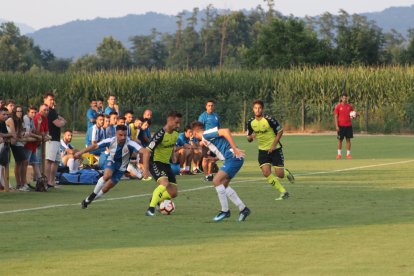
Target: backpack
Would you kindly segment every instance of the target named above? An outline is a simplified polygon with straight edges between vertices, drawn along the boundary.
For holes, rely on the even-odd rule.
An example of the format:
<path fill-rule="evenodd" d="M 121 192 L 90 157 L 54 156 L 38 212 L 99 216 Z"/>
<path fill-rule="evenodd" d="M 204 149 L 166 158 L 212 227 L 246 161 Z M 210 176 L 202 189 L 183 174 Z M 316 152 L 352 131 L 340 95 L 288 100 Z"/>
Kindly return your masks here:
<path fill-rule="evenodd" d="M 96 184 L 99 179 L 102 175 L 102 174 L 95 170 L 93 170 L 83 169 L 75 173 L 61 173 L 59 176 L 59 184 L 89 185 Z"/>

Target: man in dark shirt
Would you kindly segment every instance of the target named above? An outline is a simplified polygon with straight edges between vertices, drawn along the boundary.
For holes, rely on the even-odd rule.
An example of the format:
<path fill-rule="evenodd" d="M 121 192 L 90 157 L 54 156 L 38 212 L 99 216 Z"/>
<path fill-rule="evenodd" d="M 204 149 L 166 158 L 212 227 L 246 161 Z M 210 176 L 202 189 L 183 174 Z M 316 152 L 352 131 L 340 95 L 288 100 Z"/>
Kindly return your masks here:
<path fill-rule="evenodd" d="M 48 179 L 48 187 L 55 187 L 55 178 L 59 163 L 61 161 L 60 148 L 60 144 L 61 128 L 65 126 L 66 121 L 63 117 L 59 116 L 56 110 L 54 109 L 55 105 L 55 95 L 51 92 L 47 92 L 44 96 L 44 103 L 49 107 L 48 120 L 49 135 L 51 136 L 51 140 L 46 143 L 46 152 L 45 156 L 46 160 L 45 169 L 45 173 Z"/>
<path fill-rule="evenodd" d="M 9 160 L 10 156 L 9 144 L 7 143 L 8 139 L 9 138 L 13 137 L 13 135 L 8 133 L 8 131 L 5 122 L 7 120 L 8 116 L 8 109 L 4 107 L 3 107 L 1 108 L 0 109 L 0 190 L 10 191 L 9 190 L 8 179 L 8 175 L 6 174 L 7 168 L 9 164 L 10 158 Z"/>

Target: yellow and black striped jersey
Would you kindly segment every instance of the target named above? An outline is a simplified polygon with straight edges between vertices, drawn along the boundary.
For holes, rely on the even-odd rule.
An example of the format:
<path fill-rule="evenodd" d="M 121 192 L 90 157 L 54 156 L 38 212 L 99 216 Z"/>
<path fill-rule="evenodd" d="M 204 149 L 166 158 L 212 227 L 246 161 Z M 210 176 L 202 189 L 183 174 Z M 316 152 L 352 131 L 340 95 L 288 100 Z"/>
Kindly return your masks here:
<path fill-rule="evenodd" d="M 152 152 L 151 156 L 151 160 L 169 164 L 173 149 L 175 145 L 179 135 L 179 133 L 175 130 L 171 133 L 167 132 L 162 128 L 154 134 L 147 148 Z"/>
<path fill-rule="evenodd" d="M 259 119 L 257 119 L 254 117 L 249 120 L 247 123 L 248 136 L 254 133 L 256 134 L 256 138 L 258 142 L 258 146 L 259 150 L 269 150 L 276 136 L 282 129 L 281 125 L 274 119 L 270 115 L 265 115 Z M 282 148 L 280 141 L 276 147 L 277 148 Z"/>

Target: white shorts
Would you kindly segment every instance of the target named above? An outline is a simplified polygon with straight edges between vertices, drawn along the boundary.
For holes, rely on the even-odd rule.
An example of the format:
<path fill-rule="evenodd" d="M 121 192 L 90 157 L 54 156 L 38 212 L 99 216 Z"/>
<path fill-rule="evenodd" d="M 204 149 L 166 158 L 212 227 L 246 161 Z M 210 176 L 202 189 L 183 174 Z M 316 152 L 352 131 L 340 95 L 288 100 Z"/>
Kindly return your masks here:
<path fill-rule="evenodd" d="M 46 160 L 49 160 L 55 162 L 59 162 L 61 161 L 60 148 L 60 142 L 58 141 L 47 141 L 46 144 L 46 149 L 45 156 Z"/>

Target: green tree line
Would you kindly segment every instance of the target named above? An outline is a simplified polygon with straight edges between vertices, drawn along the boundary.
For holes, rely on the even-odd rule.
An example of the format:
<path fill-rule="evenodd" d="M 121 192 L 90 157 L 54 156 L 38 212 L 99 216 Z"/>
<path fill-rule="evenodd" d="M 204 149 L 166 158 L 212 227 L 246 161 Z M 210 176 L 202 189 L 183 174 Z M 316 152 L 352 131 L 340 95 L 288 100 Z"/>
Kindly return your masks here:
<path fill-rule="evenodd" d="M 302 20 L 291 16 L 285 17 L 276 11 L 273 0 L 266 0 L 267 10 L 260 6 L 250 11 L 219 11 L 210 5 L 203 11 L 204 16 L 200 20 L 198 8 L 194 8 L 190 16 L 186 17 L 184 11 L 176 15 L 176 33 L 160 33 L 154 28 L 149 35 L 131 36 L 130 41 L 132 46 L 128 49 L 123 44 L 112 37 L 105 37 L 96 49 L 96 54 L 89 54 L 75 60 L 57 58 L 48 50 L 43 50 L 34 44 L 33 40 L 20 34 L 19 29 L 12 23 L 3 23 L 0 27 L 0 71 L 34 71 L 38 70 L 59 71 L 86 71 L 139 68 L 152 69 L 185 69 L 208 68 L 288 68 L 292 66 L 315 65 L 368 65 L 411 64 L 414 60 L 414 29 L 407 30 L 407 38 L 394 30 L 385 33 L 373 21 L 368 21 L 366 17 L 340 10 L 338 15 L 326 13 L 316 18 L 308 17 Z"/>

